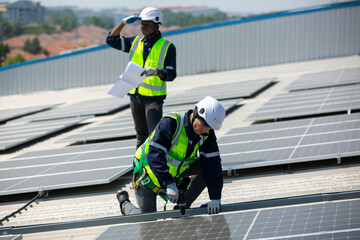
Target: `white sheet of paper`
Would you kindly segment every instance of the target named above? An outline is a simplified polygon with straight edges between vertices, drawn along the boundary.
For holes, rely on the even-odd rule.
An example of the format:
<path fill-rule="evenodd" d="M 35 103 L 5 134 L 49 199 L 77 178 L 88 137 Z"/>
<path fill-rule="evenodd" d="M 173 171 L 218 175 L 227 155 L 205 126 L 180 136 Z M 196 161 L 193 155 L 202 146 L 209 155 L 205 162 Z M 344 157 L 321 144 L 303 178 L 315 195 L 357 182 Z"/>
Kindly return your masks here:
<path fill-rule="evenodd" d="M 123 74 L 120 75 L 120 78 L 108 92 L 107 94 L 111 95 L 118 98 L 125 98 L 125 97 L 129 91 L 138 86 L 143 80 L 147 78 L 144 74 L 144 76 L 140 76 L 140 75 L 144 70 L 144 68 L 135 63 L 131 62 L 129 62 Z"/>

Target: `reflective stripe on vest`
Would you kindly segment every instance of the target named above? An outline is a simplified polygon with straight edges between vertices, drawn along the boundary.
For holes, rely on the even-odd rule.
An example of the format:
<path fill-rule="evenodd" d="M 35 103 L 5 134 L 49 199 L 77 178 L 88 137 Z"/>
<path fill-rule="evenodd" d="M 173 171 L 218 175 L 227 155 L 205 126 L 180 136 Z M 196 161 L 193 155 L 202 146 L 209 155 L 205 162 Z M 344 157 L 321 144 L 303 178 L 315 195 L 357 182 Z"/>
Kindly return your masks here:
<path fill-rule="evenodd" d="M 129 53 L 129 60 L 145 68 L 150 67 L 158 69 L 163 69 L 167 51 L 171 43 L 163 38 L 161 38 L 155 43 L 150 51 L 144 64 L 143 56 L 144 44 L 142 41 L 143 37 L 141 39 L 138 35 L 134 40 Z M 161 80 L 158 76 L 150 76 L 143 81 L 138 87 L 138 94 L 145 96 L 161 96 L 166 95 L 166 82 Z M 136 89 L 132 89 L 129 93 L 134 94 Z"/>
<path fill-rule="evenodd" d="M 169 168 L 169 172 L 173 177 L 177 177 L 183 172 L 189 168 L 189 165 L 197 160 L 197 153 L 199 148 L 203 144 L 207 137 L 201 136 L 201 140 L 196 145 L 192 153 L 188 159 L 184 159 L 188 145 L 188 138 L 186 135 L 184 124 L 185 114 L 173 113 L 169 113 L 166 117 L 171 117 L 177 121 L 177 128 L 171 142 L 171 147 L 169 151 L 163 146 L 159 144 L 152 141 L 154 135 L 156 130 L 155 129 L 148 139 L 136 152 L 135 157 L 141 160 L 138 162 L 143 162 L 145 168 L 149 177 L 156 186 L 160 187 L 160 184 L 154 173 L 152 171 L 148 164 L 147 158 L 150 145 L 162 151 L 166 154 L 167 164 Z M 144 154 L 141 153 L 145 150 Z"/>

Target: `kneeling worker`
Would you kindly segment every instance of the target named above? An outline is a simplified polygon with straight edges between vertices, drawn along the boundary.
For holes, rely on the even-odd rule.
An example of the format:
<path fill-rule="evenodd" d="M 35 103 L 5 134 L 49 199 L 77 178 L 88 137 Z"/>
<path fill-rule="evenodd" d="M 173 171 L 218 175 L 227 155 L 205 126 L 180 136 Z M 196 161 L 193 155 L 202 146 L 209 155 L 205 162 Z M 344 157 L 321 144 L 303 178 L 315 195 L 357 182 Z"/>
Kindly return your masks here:
<path fill-rule="evenodd" d="M 122 214 L 126 215 L 153 212 L 157 211 L 156 202 L 156 197 L 159 193 L 159 189 L 166 189 L 164 199 L 176 204 L 179 197 L 179 191 L 178 186 L 186 176 L 195 176 L 184 192 L 186 207 L 190 206 L 207 186 L 210 200 L 207 205 L 209 215 L 210 214 L 220 213 L 221 198 L 221 194 L 223 183 L 221 160 L 214 130 L 220 130 L 225 116 L 225 110 L 222 104 L 214 98 L 208 96 L 197 103 L 194 110 L 190 110 L 183 114 L 173 113 L 163 117 L 147 140 L 137 149 L 134 159 L 134 164 L 133 187 L 135 191 L 136 199 L 139 209 L 130 202 L 128 193 L 125 191 L 118 192 L 117 196 Z"/>

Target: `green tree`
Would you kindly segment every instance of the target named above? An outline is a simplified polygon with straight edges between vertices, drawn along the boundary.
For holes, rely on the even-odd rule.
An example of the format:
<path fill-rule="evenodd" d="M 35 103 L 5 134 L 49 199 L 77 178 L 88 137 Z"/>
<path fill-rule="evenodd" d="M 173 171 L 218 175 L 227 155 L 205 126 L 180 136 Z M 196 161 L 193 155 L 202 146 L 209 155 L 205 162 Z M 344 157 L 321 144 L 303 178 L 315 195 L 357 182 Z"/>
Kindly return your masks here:
<path fill-rule="evenodd" d="M 34 54 L 37 54 L 41 52 L 42 48 L 41 48 L 39 39 L 36 36 L 31 42 L 31 50 L 30 52 Z"/>
<path fill-rule="evenodd" d="M 56 32 L 56 28 L 47 23 L 41 22 L 39 22 L 37 26 L 29 27 L 26 29 L 26 33 L 28 34 L 32 34 L 39 35 L 42 33 L 44 33 L 51 34 Z"/>
<path fill-rule="evenodd" d="M 60 25 L 61 27 L 61 31 L 71 31 L 75 28 L 77 27 L 77 18 L 73 11 L 69 9 L 63 9 L 65 10 L 55 11 L 51 11 L 47 12 L 51 19 L 51 23 L 55 25 Z"/>
<path fill-rule="evenodd" d="M 114 26 L 114 19 L 110 17 L 106 16 L 89 16 L 84 18 L 83 17 L 82 23 L 86 25 L 92 24 L 106 29 L 112 29 Z"/>
<path fill-rule="evenodd" d="M 12 29 L 11 36 L 14 37 L 14 36 L 18 36 L 25 33 L 25 29 L 21 26 L 19 22 L 15 22 L 11 25 Z"/>
<path fill-rule="evenodd" d="M 0 42 L 0 66 L 1 66 L 3 61 L 5 60 L 7 55 L 10 51 L 10 49 L 8 45 L 6 44 L 2 44 L 4 43 Z"/>
<path fill-rule="evenodd" d="M 11 26 L 6 20 L 2 19 L 1 21 L 0 19 L 0 41 L 2 41 L 12 36 L 11 34 L 12 32 L 12 28 Z"/>
<path fill-rule="evenodd" d="M 44 49 L 42 50 L 43 54 L 45 54 L 48 58 L 49 54 L 48 50 Z"/>
<path fill-rule="evenodd" d="M 26 61 L 22 55 L 18 53 L 14 58 L 9 57 L 8 56 L 5 60 L 3 64 L 3 66 L 5 66 L 13 64 L 22 62 Z"/>
<path fill-rule="evenodd" d="M 30 52 L 31 50 L 31 43 L 30 39 L 27 39 L 25 42 L 23 47 L 21 48 L 25 51 Z"/>
<path fill-rule="evenodd" d="M 26 40 L 22 49 L 25 51 L 29 52 L 30 53 L 36 54 L 40 53 L 42 49 L 40 45 L 40 42 L 36 36 L 34 39 L 30 41 L 30 39 L 28 39 Z"/>

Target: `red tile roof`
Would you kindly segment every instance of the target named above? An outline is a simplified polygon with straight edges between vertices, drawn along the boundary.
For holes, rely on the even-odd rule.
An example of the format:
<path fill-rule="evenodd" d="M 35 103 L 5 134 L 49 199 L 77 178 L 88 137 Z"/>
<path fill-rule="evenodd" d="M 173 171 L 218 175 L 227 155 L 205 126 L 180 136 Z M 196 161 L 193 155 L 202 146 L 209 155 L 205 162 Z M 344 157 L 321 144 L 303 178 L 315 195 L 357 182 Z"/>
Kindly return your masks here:
<path fill-rule="evenodd" d="M 8 53 L 7 57 L 12 57 L 12 58 L 16 56 L 17 54 L 21 54 L 24 58 L 24 59 L 28 60 L 32 60 L 44 58 L 46 57 L 46 55 L 42 53 L 40 54 L 33 54 L 25 51 L 21 49 L 15 49 L 11 50 L 9 54 Z"/>

